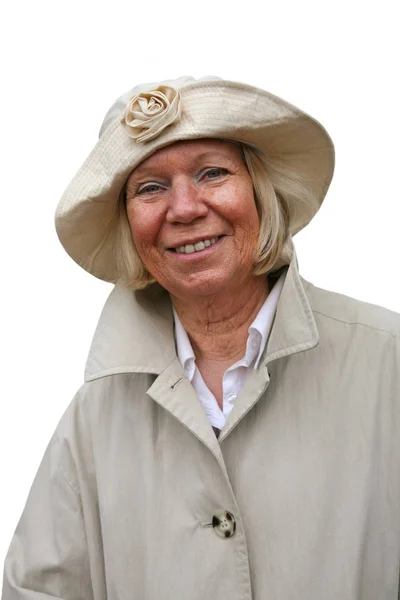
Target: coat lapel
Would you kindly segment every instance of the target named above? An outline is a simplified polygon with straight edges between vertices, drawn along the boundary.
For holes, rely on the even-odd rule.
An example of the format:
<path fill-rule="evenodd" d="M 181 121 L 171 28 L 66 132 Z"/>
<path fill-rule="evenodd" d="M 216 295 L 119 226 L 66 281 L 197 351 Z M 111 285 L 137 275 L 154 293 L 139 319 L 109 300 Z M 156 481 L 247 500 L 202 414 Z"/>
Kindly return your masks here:
<path fill-rule="evenodd" d="M 194 389 L 185 376 L 177 356 L 174 361 L 159 375 L 147 393 L 148 395 L 188 429 L 205 445 L 213 452 L 225 472 L 225 467 L 219 443 L 205 412 L 195 393 Z"/>

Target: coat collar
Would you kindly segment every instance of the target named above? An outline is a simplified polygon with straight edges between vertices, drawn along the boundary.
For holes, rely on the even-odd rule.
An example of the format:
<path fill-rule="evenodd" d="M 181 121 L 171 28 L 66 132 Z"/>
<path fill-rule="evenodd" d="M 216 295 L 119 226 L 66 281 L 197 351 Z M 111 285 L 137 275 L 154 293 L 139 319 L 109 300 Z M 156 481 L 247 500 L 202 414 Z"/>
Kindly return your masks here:
<path fill-rule="evenodd" d="M 156 284 L 143 291 L 134 292 L 126 290 L 121 284 L 117 284 L 112 291 L 104 307 L 95 332 L 87 361 L 85 372 L 85 381 L 91 381 L 102 377 L 119 373 L 148 373 L 159 375 L 176 359 L 176 351 L 174 342 L 172 305 L 168 293 Z M 278 304 L 275 318 L 261 365 L 266 365 L 272 361 L 284 356 L 309 349 L 317 345 L 319 340 L 316 323 L 305 290 L 309 284 L 299 275 L 297 255 L 291 237 L 286 248 L 286 257 L 281 262 L 285 263 L 274 275 L 278 275 L 286 268 L 287 273 Z"/>
<path fill-rule="evenodd" d="M 221 443 L 258 400 L 269 385 L 268 364 L 279 358 L 315 347 L 319 340 L 317 326 L 305 290 L 309 284 L 299 274 L 296 253 L 290 237 L 289 253 L 272 276 L 279 276 L 284 268 L 287 272 L 267 345 L 257 370 L 252 371 L 238 397 L 217 441 L 204 410 L 197 398 L 193 388 L 185 377 L 175 349 L 172 305 L 168 293 L 159 286 L 153 285 L 149 289 L 138 292 L 132 292 L 117 284 L 106 302 L 95 333 L 86 366 L 85 378 L 87 382 L 110 375 L 124 373 L 143 373 L 152 374 L 156 377 L 146 394 L 184 425 L 213 453 L 224 471 L 225 466 L 221 447 Z"/>

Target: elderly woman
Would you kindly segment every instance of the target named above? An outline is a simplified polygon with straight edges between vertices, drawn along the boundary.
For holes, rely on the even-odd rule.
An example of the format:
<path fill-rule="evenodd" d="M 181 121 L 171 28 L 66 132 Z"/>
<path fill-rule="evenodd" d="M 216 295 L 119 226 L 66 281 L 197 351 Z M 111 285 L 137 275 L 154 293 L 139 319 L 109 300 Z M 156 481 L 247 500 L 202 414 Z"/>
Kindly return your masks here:
<path fill-rule="evenodd" d="M 319 288 L 301 278 L 292 238 L 317 213 L 332 178 L 334 157 L 332 141 L 321 125 L 294 106 L 260 89 L 218 79 L 183 79 L 137 87 L 120 98 L 106 116 L 98 143 L 71 183 L 57 208 L 56 225 L 60 240 L 73 259 L 93 275 L 116 284 L 103 310 L 87 361 L 85 381 L 62 418 L 44 456 L 5 561 L 3 599 L 137 600 L 334 600 L 397 600 L 399 592 L 400 538 L 400 314 Z"/>

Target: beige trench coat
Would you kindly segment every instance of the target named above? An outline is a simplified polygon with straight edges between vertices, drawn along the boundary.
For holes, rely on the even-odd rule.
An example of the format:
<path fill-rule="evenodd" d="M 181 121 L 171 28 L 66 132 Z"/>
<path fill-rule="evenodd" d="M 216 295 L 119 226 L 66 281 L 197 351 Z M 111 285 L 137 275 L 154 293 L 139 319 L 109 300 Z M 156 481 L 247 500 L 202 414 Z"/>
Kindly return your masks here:
<path fill-rule="evenodd" d="M 43 458 L 5 561 L 3 599 L 141 600 L 397 600 L 399 591 L 400 537 L 400 314 L 316 287 L 299 276 L 296 254 L 292 255 L 277 312 L 262 364 L 248 379 L 218 440 L 175 355 L 171 306 L 167 294 L 131 293 L 116 285 L 105 305 L 88 359 L 85 382 L 63 416 Z M 232 537 L 220 538 L 218 527 L 212 525 L 213 516 L 221 509 L 232 513 L 237 527 Z"/>

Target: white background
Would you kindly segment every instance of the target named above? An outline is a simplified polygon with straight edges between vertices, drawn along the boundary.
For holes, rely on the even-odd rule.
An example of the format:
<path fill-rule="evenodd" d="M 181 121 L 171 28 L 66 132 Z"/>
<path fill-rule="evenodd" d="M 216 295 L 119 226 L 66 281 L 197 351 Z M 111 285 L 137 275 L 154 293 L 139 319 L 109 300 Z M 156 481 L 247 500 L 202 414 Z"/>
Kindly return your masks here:
<path fill-rule="evenodd" d="M 59 244 L 52 220 L 58 199 L 96 141 L 103 116 L 117 97 L 137 84 L 192 74 L 196 77 L 212 75 L 256 85 L 282 97 L 311 114 L 325 126 L 336 144 L 336 174 L 323 206 L 310 225 L 295 237 L 301 275 L 316 285 L 400 312 L 399 257 L 399 135 L 400 131 L 399 28 L 395 1 L 367 2 L 286 1 L 234 3 L 222 0 L 130 2 L 115 0 L 105 5 L 98 1 L 15 1 L 2 9 L 0 38 L 2 63 L 1 122 L 2 189 L 1 198 L 1 367 L 0 440 L 1 448 L 0 565 L 3 560 L 46 445 L 61 416 L 82 381 L 85 360 L 97 320 L 111 286 L 92 277 L 75 265 Z"/>

